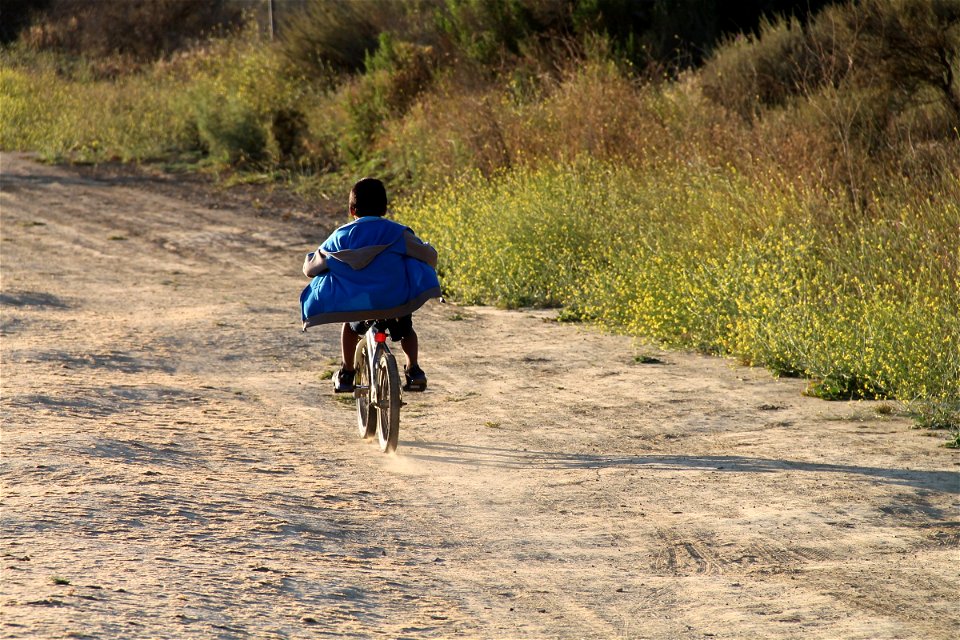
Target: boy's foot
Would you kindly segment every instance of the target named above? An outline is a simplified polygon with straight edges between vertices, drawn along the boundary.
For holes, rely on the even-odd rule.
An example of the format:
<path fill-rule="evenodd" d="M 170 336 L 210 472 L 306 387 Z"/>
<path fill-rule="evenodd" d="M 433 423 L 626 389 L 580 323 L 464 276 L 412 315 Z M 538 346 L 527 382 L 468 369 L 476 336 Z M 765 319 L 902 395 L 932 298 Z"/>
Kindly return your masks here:
<path fill-rule="evenodd" d="M 404 374 L 406 382 L 404 390 L 409 391 L 420 392 L 425 390 L 427 386 L 427 378 L 422 369 L 418 366 L 405 368 Z"/>
<path fill-rule="evenodd" d="M 355 387 L 354 383 L 355 375 L 355 371 L 351 371 L 341 368 L 333 377 L 335 393 L 348 393 L 353 392 Z"/>

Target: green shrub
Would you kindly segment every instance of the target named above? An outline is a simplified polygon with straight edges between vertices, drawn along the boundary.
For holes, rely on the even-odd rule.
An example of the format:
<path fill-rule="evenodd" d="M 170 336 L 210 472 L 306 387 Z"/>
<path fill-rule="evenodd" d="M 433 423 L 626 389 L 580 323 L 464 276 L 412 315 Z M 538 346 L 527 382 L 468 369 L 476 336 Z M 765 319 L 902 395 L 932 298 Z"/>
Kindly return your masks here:
<path fill-rule="evenodd" d="M 302 156 L 309 154 L 307 119 L 299 106 L 310 93 L 307 85 L 287 67 L 274 49 L 264 46 L 251 24 L 247 31 L 235 37 L 210 43 L 208 50 L 190 60 L 185 61 L 178 71 L 189 77 L 189 89 L 180 105 L 182 118 L 194 125 L 204 148 L 215 162 L 235 165 L 260 164 L 269 161 L 277 163 L 297 164 Z"/>
<path fill-rule="evenodd" d="M 960 4 L 953 0 L 870 0 L 828 8 L 814 17 L 806 27 L 793 17 L 762 22 L 758 35 L 731 37 L 717 49 L 704 67 L 702 73 L 704 94 L 745 117 L 756 117 L 762 108 L 782 105 L 792 96 L 813 96 L 825 87 L 838 87 L 844 82 L 855 91 L 881 92 L 886 100 L 882 114 L 894 114 L 932 99 L 943 103 L 951 113 L 954 123 L 960 116 L 960 79 L 955 69 L 960 53 Z"/>
<path fill-rule="evenodd" d="M 280 161 L 294 161 L 307 154 L 307 142 L 308 128 L 305 114 L 298 109 L 290 107 L 280 107 L 273 113 L 270 131 L 276 144 Z"/>
<path fill-rule="evenodd" d="M 759 115 L 763 107 L 784 104 L 788 98 L 799 92 L 809 63 L 807 59 L 809 53 L 801 25 L 797 19 L 783 19 L 772 22 L 763 21 L 758 35 L 738 35 L 725 42 L 706 64 L 701 72 L 704 94 L 746 119 L 753 119 Z"/>
<path fill-rule="evenodd" d="M 957 66 L 960 62 L 960 4 L 955 0 L 869 0 L 861 4 L 861 11 L 848 16 L 849 28 L 859 30 L 861 47 L 864 57 L 863 63 L 876 70 L 879 78 L 875 81 L 886 89 L 896 111 L 923 103 L 932 98 L 947 106 L 951 114 L 951 122 L 955 125 L 960 119 L 960 74 Z M 954 135 L 949 127 L 943 134 Z"/>
<path fill-rule="evenodd" d="M 391 119 L 401 119 L 410 107 L 431 81 L 433 70 L 433 49 L 404 42 L 396 42 L 387 32 L 380 36 L 377 50 L 365 58 L 366 73 L 358 78 L 347 83 L 342 91 L 350 121 L 349 129 L 345 133 L 344 145 L 347 152 L 357 162 L 372 156 L 373 146 L 385 123 Z"/>
<path fill-rule="evenodd" d="M 504 53 L 519 54 L 521 42 L 535 30 L 533 15 L 526 5 L 534 4 L 520 0 L 449 0 L 442 9 L 434 14 L 438 32 L 452 42 L 456 50 L 467 59 L 484 65 L 495 64 Z"/>
<path fill-rule="evenodd" d="M 343 1 L 311 0 L 302 12 L 286 22 L 282 31 L 281 49 L 289 64 L 309 78 L 328 84 L 333 82 L 338 74 L 355 72 L 363 69 L 367 55 L 377 49 L 379 35 L 389 28 L 394 28 L 403 14 L 403 7 L 389 0 L 359 0 Z"/>
<path fill-rule="evenodd" d="M 232 28 L 241 24 L 242 11 L 238 5 L 218 0 L 199 2 L 186 2 L 182 0 L 141 0 L 137 2 L 105 2 L 101 0 L 50 0 L 44 10 L 38 13 L 36 23 L 22 35 L 23 42 L 33 47 L 89 57 L 128 57 L 140 62 L 150 62 L 187 46 L 218 28 Z"/>
<path fill-rule="evenodd" d="M 262 162 L 266 158 L 267 138 L 264 128 L 250 106 L 236 100 L 197 95 L 194 102 L 198 132 L 202 143 L 215 161 L 234 165 Z"/>
<path fill-rule="evenodd" d="M 698 77 L 706 97 L 743 117 L 759 130 L 755 140 L 768 142 L 770 161 L 789 168 L 797 175 L 832 192 L 844 193 L 857 211 L 871 209 L 874 185 L 905 175 L 929 179 L 935 186 L 960 170 L 956 128 L 960 118 L 960 81 L 955 70 L 960 58 L 960 5 L 953 0 L 872 0 L 829 7 L 802 25 L 798 21 L 782 19 L 762 25 L 758 36 L 733 38 L 715 52 Z"/>
<path fill-rule="evenodd" d="M 951 437 L 943 445 L 948 448 L 960 449 L 960 428 L 953 427 L 952 430 Z"/>

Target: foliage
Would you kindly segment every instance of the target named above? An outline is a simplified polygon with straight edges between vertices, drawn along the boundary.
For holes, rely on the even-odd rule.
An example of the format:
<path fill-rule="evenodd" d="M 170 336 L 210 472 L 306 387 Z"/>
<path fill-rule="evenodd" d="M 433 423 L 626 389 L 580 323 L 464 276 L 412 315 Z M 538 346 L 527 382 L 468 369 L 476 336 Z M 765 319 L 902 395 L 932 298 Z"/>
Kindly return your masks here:
<path fill-rule="evenodd" d="M 128 78 L 120 87 L 107 80 L 93 80 L 80 69 L 74 69 L 75 77 L 68 77 L 59 72 L 57 57 L 46 55 L 32 56 L 27 68 L 8 51 L 0 60 L 0 114 L 0 148 L 39 151 L 51 159 L 68 157 L 78 160 L 111 159 L 131 160 L 160 157 L 176 151 L 196 147 L 188 124 L 178 113 L 178 101 L 185 83 L 160 72 Z"/>
<path fill-rule="evenodd" d="M 3 0 L 0 10 L 3 19 L 0 23 L 0 44 L 7 44 L 15 41 L 23 30 L 30 25 L 35 18 L 37 13 L 49 8 L 50 0 Z"/>
<path fill-rule="evenodd" d="M 267 143 L 266 132 L 252 110 L 240 100 L 219 96 L 212 97 L 199 93 L 195 98 L 194 105 L 197 130 L 202 142 L 214 160 L 235 165 L 260 162 L 265 159 Z"/>
<path fill-rule="evenodd" d="M 951 121 L 955 126 L 960 120 L 960 30 L 960 3 L 955 0 L 903 0 L 893 3 L 875 0 L 864 3 L 862 17 L 854 14 L 848 19 L 854 23 L 850 27 L 861 29 L 864 55 L 876 65 L 878 81 L 899 111 L 929 99 L 929 89 L 947 109 Z"/>
<path fill-rule="evenodd" d="M 433 49 L 404 42 L 395 42 L 388 33 L 383 33 L 375 52 L 366 56 L 365 65 L 366 73 L 354 81 L 345 84 L 344 94 L 351 125 L 345 133 L 344 145 L 353 160 L 361 160 L 369 156 L 371 147 L 387 120 L 402 118 L 416 99 L 431 82 L 434 64 Z"/>
<path fill-rule="evenodd" d="M 943 445 L 948 448 L 960 449 L 960 429 L 954 429 L 949 440 Z"/>
<path fill-rule="evenodd" d="M 551 54 L 550 42 L 575 43 L 594 36 L 605 38 L 620 59 L 645 73 L 673 74 L 699 64 L 725 34 L 753 30 L 765 16 L 790 15 L 797 9 L 814 12 L 831 0 L 810 0 L 800 5 L 789 0 L 745 0 L 734 5 L 696 0 L 655 0 L 639 3 L 634 0 L 415 0 L 401 3 L 389 0 L 307 0 L 305 9 L 283 24 L 284 55 L 307 76 L 333 83 L 341 74 L 362 71 L 365 56 L 376 49 L 378 35 L 387 31 L 398 40 L 436 48 L 448 65 L 474 64 L 493 73 L 532 54 Z"/>
<path fill-rule="evenodd" d="M 704 68 L 704 86 L 706 95 L 746 116 L 756 116 L 760 107 L 783 104 L 790 96 L 811 95 L 826 86 L 836 86 L 845 81 L 857 87 L 882 89 L 895 111 L 905 108 L 919 97 L 927 99 L 926 89 L 932 89 L 956 117 L 960 112 L 960 81 L 954 69 L 960 55 L 960 4 L 953 0 L 867 0 L 860 3 L 831 8 L 819 14 L 805 26 L 796 18 L 762 20 L 758 35 L 738 34 L 717 50 Z"/>
<path fill-rule="evenodd" d="M 503 54 L 519 55 L 521 43 L 537 30 L 532 3 L 519 0 L 449 0 L 441 10 L 435 12 L 435 20 L 439 34 L 451 41 L 452 46 L 467 59 L 486 65 L 496 65 Z M 544 8 L 560 3 L 543 2 Z"/>
<path fill-rule="evenodd" d="M 810 65 L 802 26 L 797 19 L 782 19 L 774 22 L 763 21 L 758 36 L 739 34 L 718 50 L 703 70 L 703 93 L 748 120 L 759 115 L 763 107 L 783 104 L 800 89 L 805 69 Z"/>
<path fill-rule="evenodd" d="M 359 71 L 363 68 L 365 57 L 377 47 L 379 35 L 389 22 L 377 22 L 384 17 L 396 15 L 392 3 L 387 0 L 355 0 L 348 2 L 338 1 L 312 0 L 301 12 L 287 23 L 282 33 L 282 51 L 290 64 L 297 65 L 305 76 L 330 82 L 338 73 Z"/>
<path fill-rule="evenodd" d="M 757 36 L 740 36 L 718 49 L 699 75 L 704 95 L 740 116 L 767 137 L 776 139 L 777 162 L 792 164 L 810 180 L 845 193 L 856 209 L 869 209 L 873 183 L 890 179 L 891 172 L 914 176 L 927 175 L 937 180 L 958 170 L 956 153 L 943 154 L 943 149 L 955 146 L 960 118 L 960 81 L 955 73 L 960 60 L 960 4 L 954 0 L 867 0 L 829 8 L 805 23 L 784 19 L 765 23 Z"/>
<path fill-rule="evenodd" d="M 217 27 L 239 24 L 241 15 L 240 6 L 221 0 L 198 2 L 185 2 L 181 0 L 141 0 L 137 2 L 104 2 L 100 0 L 48 0 L 46 10 L 41 13 L 24 35 L 25 41 L 34 47 L 90 56 L 128 56 L 140 62 L 151 61 L 180 49 L 190 41 L 205 37 Z"/>
<path fill-rule="evenodd" d="M 287 146 L 306 147 L 305 119 L 295 108 L 305 86 L 283 70 L 281 60 L 271 50 L 260 47 L 256 33 L 251 31 L 208 43 L 207 48 L 180 55 L 144 71 L 106 80 L 95 71 L 95 63 L 74 58 L 66 68 L 62 57 L 15 47 L 2 52 L 0 75 L 3 85 L 3 118 L 0 122 L 0 146 L 5 149 L 33 149 L 50 157 L 89 161 L 107 159 L 140 160 L 193 152 L 209 153 L 211 162 L 229 164 L 259 163 L 274 157 L 279 162 L 290 149 L 280 149 L 278 133 Z"/>
<path fill-rule="evenodd" d="M 912 403 L 918 412 L 937 416 L 937 424 L 956 424 L 960 413 L 960 256 L 943 229 L 960 229 L 960 184 L 931 200 L 906 186 L 888 195 L 888 207 L 876 218 L 853 222 L 843 201 L 824 201 L 815 192 L 774 188 L 775 179 L 759 184 L 732 171 L 672 166 L 643 174 L 605 162 L 588 162 L 517 169 L 488 180 L 475 176 L 452 182 L 437 193 L 422 193 L 398 209 L 400 219 L 442 249 L 440 269 L 445 290 L 462 301 L 512 307 L 532 305 L 563 306 L 612 329 L 661 339 L 664 343 L 727 355 L 786 374 L 813 378 L 811 393 L 828 398 L 893 398 Z"/>
<path fill-rule="evenodd" d="M 255 32 L 248 31 L 246 39 L 234 38 L 214 43 L 215 52 L 187 63 L 191 84 L 182 107 L 187 118 L 194 123 L 204 149 L 208 151 L 213 161 L 234 165 L 265 162 L 270 156 L 279 161 L 304 148 L 306 121 L 296 106 L 305 91 L 302 83 L 285 71 L 282 60 L 273 51 L 261 47 Z"/>
<path fill-rule="evenodd" d="M 445 287 L 463 302 L 561 307 L 563 320 L 588 320 L 617 331 L 649 336 L 811 379 L 808 393 L 827 398 L 889 398 L 905 401 L 923 426 L 957 425 L 960 301 L 956 239 L 960 229 L 960 139 L 955 110 L 958 18 L 945 0 L 867 0 L 835 6 L 807 19 L 773 19 L 723 45 L 703 68 L 668 79 L 651 72 L 670 66 L 634 19 L 650 26 L 669 3 L 646 3 L 643 16 L 623 17 L 632 4 L 618 0 L 423 0 L 408 2 L 316 2 L 274 47 L 252 26 L 153 62 L 105 72 L 105 60 L 50 53 L 23 42 L 0 52 L 0 148 L 37 150 L 51 158 L 144 160 L 185 155 L 206 164 L 264 175 L 296 175 L 303 192 L 325 193 L 364 174 L 388 179 L 400 217 L 440 247 Z M 678 16 L 698 3 L 679 4 Z"/>

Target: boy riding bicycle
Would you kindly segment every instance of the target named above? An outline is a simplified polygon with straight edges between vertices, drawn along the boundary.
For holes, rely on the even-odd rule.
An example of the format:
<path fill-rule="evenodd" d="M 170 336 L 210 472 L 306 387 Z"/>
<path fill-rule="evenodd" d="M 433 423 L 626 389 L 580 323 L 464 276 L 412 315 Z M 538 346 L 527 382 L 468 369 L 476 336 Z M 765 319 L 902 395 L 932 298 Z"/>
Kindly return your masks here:
<path fill-rule="evenodd" d="M 384 319 L 392 340 L 400 342 L 408 362 L 405 372 L 406 390 L 423 391 L 428 379 L 418 363 L 418 337 L 412 322 L 412 313 L 430 299 L 442 295 L 436 273 L 437 253 L 433 247 L 419 239 L 409 228 L 385 218 L 387 203 L 385 187 L 380 180 L 365 177 L 354 185 L 349 194 L 349 211 L 354 220 L 334 231 L 315 252 L 309 253 L 304 260 L 303 274 L 314 279 L 301 293 L 301 310 L 304 328 L 323 323 L 341 322 L 341 367 L 334 377 L 334 392 L 339 393 L 352 392 L 354 388 L 356 345 L 376 319 Z"/>

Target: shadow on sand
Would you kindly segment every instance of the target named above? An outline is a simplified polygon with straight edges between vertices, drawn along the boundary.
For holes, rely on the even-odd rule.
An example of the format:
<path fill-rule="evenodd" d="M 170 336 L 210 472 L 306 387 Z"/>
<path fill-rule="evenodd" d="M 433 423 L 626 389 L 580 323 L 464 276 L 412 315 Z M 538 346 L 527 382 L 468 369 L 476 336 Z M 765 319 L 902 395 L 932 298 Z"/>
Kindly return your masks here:
<path fill-rule="evenodd" d="M 420 461 L 478 467 L 488 467 L 510 469 L 609 469 L 644 468 L 656 470 L 689 471 L 714 471 L 748 473 L 808 472 L 860 475 L 888 483 L 960 495 L 960 474 L 946 471 L 895 469 L 735 456 L 685 455 L 638 455 L 569 454 L 561 452 L 522 450 L 453 444 L 438 442 L 404 442 L 404 457 Z"/>

